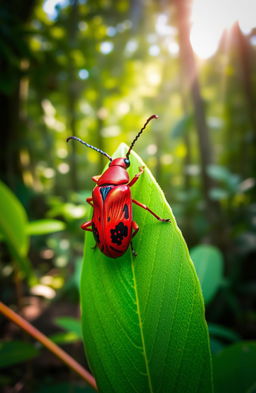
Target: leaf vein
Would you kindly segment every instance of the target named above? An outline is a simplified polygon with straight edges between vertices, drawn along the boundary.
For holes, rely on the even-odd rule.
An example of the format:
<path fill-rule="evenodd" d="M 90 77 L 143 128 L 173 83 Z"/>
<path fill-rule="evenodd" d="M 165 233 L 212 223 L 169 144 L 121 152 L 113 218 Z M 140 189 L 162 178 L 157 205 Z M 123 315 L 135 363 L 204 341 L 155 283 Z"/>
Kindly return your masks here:
<path fill-rule="evenodd" d="M 145 363 L 146 373 L 148 381 L 149 392 L 152 393 L 153 393 L 152 383 L 151 378 L 151 374 L 150 376 L 148 361 L 146 351 L 144 336 L 142 325 L 141 314 L 139 301 L 138 294 L 136 279 L 134 265 L 133 259 L 131 259 L 131 265 L 134 283 L 135 292 L 136 296 L 138 313 L 139 324 L 139 328 L 141 336 L 142 345 L 143 349 L 143 355 Z"/>
<path fill-rule="evenodd" d="M 172 319 L 169 331 L 168 342 L 166 348 L 168 349 L 170 344 L 172 333 L 174 323 L 176 314 L 177 312 L 177 308 L 179 296 L 180 295 L 181 283 L 182 279 L 181 279 L 183 271 L 183 264 L 180 264 L 179 274 L 178 281 L 177 292 L 175 301 L 175 305 L 172 317 Z M 168 351 L 167 349 L 165 356 L 163 364 L 167 364 L 166 360 L 168 355 Z M 159 391 L 161 391 L 162 383 L 161 383 Z M 164 371 L 165 370 L 162 370 L 162 374 Z M 162 377 L 161 380 L 163 380 Z"/>
<path fill-rule="evenodd" d="M 157 324 L 157 328 L 156 331 L 158 331 L 160 320 L 160 316 L 162 312 L 163 307 L 165 303 L 164 299 L 166 298 L 162 297 L 160 307 L 159 316 Z M 152 346 L 151 352 L 149 358 L 149 362 L 151 362 L 153 353 L 153 349 L 155 345 L 157 337 L 157 335 L 155 335 L 154 340 Z M 164 289 L 163 288 L 163 293 L 165 292 L 166 284 L 166 280 L 167 276 L 165 273 L 164 277 L 164 281 L 163 285 Z M 173 248 L 170 248 L 171 252 L 170 251 L 170 255 L 168 259 L 171 260 L 171 256 L 173 252 Z M 172 237 L 171 240 L 173 237 L 173 231 L 172 233 Z M 170 239 L 170 243 L 172 242 Z"/>
<path fill-rule="evenodd" d="M 183 356 L 184 358 L 184 350 L 186 346 L 187 338 L 188 340 L 188 335 L 190 328 L 191 321 L 193 313 L 195 300 L 196 290 L 196 286 L 194 286 L 193 296 L 193 300 L 191 306 L 191 310 L 189 314 L 188 322 L 186 332 L 186 337 L 184 341 L 183 349 L 182 350 L 182 354 L 178 367 L 178 371 L 174 380 L 175 381 L 174 388 L 173 390 L 175 391 L 177 383 L 177 375 L 180 375 L 180 373 L 179 371 L 181 367 Z"/>
<path fill-rule="evenodd" d="M 120 370 L 124 378 L 131 387 L 132 387 L 133 391 L 139 393 L 135 387 L 127 377 L 127 373 L 122 369 L 122 365 L 119 361 L 117 355 L 116 357 L 115 351 L 112 350 L 113 357 L 116 359 L 116 363 L 119 364 L 120 368 Z M 104 323 L 101 323 L 101 330 L 105 338 L 105 341 L 108 342 L 108 335 L 107 335 L 105 330 Z M 94 303 L 95 312 L 97 315 L 100 322 L 101 318 L 100 314 L 97 309 L 95 302 L 95 300 Z M 112 386 L 113 388 L 113 384 L 108 377 L 107 378 Z M 103 368 L 104 370 L 104 364 L 101 362 Z M 109 345 L 109 349 L 111 350 L 111 345 Z M 117 390 L 113 389 L 113 393 Z M 92 296 L 93 301 L 94 300 L 93 298 Z M 117 317 L 116 320 L 118 320 Z M 132 342 L 131 339 L 130 342 Z"/>

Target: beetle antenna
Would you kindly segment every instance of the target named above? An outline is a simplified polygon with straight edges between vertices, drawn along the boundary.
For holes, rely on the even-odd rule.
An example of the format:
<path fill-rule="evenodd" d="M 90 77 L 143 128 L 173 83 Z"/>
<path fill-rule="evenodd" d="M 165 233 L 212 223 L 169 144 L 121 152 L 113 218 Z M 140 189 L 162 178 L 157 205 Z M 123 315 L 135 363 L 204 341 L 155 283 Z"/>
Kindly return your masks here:
<path fill-rule="evenodd" d="M 149 122 L 153 119 L 157 119 L 160 118 L 156 115 L 153 115 L 148 118 L 138 134 L 137 135 L 132 142 L 126 155 L 127 159 L 128 158 L 133 147 L 135 143 L 139 137 L 146 127 Z"/>
<path fill-rule="evenodd" d="M 76 140 L 90 148 L 100 153 L 105 156 L 111 161 L 112 161 L 112 157 L 110 156 L 105 152 L 100 149 L 93 146 L 85 142 L 79 138 L 74 136 L 71 136 L 67 138 L 66 141 L 67 142 L 72 139 Z"/>

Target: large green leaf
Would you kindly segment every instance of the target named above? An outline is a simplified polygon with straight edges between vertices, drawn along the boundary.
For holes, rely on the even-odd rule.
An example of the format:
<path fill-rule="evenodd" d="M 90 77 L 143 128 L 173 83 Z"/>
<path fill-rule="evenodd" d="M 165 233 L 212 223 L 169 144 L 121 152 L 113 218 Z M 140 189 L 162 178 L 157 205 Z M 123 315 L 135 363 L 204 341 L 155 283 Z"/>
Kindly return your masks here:
<path fill-rule="evenodd" d="M 23 207 L 19 201 L 16 197 L 6 185 L 0 181 L 0 231 L 2 238 L 6 242 L 13 257 L 15 261 L 19 266 L 20 272 L 27 276 L 31 276 L 32 272 L 30 262 L 27 257 L 27 253 L 29 244 L 29 238 L 26 232 L 27 220 L 27 216 L 25 211 Z"/>
<path fill-rule="evenodd" d="M 213 297 L 222 283 L 223 281 L 223 258 L 221 253 L 216 247 L 209 245 L 199 245 L 190 250 L 190 254 L 195 266 L 197 273 L 201 286 L 204 297 L 205 303 L 210 302 Z"/>
<path fill-rule="evenodd" d="M 256 342 L 240 342 L 226 348 L 222 351 L 218 353 L 213 357 L 214 381 L 215 389 L 216 393 L 250 393 L 255 392 L 256 384 Z"/>
<path fill-rule="evenodd" d="M 147 205 L 162 217 L 171 219 L 170 223 L 159 222 L 146 211 L 134 205 L 134 218 L 141 229 L 134 239 L 133 245 L 139 256 L 133 257 L 130 249 L 119 259 L 112 259 L 105 256 L 97 249 L 92 249 L 94 242 L 91 233 L 87 235 L 81 283 L 82 321 L 85 346 L 90 365 L 95 376 L 100 392 L 109 393 L 144 393 L 161 392 L 190 393 L 194 392 L 207 393 L 212 392 L 211 373 L 211 365 L 207 327 L 204 318 L 204 307 L 199 283 L 184 240 L 161 190 L 147 168 L 132 190 L 133 198 Z M 138 171 L 138 167 L 144 164 L 137 155 L 132 154 L 129 172 L 131 179 Z M 128 146 L 121 144 L 113 156 L 124 156 Z"/>

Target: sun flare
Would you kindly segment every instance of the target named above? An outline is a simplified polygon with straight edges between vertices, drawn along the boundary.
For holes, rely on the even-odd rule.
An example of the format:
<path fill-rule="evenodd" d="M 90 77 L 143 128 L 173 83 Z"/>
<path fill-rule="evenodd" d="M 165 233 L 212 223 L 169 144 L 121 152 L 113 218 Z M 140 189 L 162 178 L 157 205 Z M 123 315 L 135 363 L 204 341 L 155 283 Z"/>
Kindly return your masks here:
<path fill-rule="evenodd" d="M 190 36 L 190 38 L 193 49 L 198 56 L 203 59 L 207 58 L 213 55 L 217 50 L 222 33 L 226 30 L 230 29 L 234 23 L 238 21 L 241 29 L 246 34 L 250 32 L 252 28 L 256 26 L 256 0 L 193 0 L 191 19 L 192 25 Z"/>

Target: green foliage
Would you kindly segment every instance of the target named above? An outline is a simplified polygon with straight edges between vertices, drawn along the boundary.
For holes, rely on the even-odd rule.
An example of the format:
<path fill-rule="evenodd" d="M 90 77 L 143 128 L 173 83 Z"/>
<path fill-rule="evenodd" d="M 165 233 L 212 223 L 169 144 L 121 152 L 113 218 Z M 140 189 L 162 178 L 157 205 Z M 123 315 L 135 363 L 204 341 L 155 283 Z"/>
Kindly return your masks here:
<path fill-rule="evenodd" d="M 20 273 L 28 277 L 32 276 L 32 271 L 30 262 L 27 257 L 27 253 L 29 245 L 29 238 L 26 229 L 28 221 L 26 213 L 22 205 L 15 196 L 4 183 L 0 182 L 0 230 L 2 237 L 5 241 L 13 258 L 18 265 Z"/>
<path fill-rule="evenodd" d="M 82 322 L 84 341 L 87 355 L 98 384 L 100 392 L 164 392 L 169 391 L 182 392 L 186 391 L 211 393 L 211 364 L 207 329 L 203 314 L 203 304 L 199 284 L 185 243 L 163 194 L 150 172 L 147 168 L 132 190 L 133 196 L 162 216 L 171 218 L 171 223 L 158 222 L 149 214 L 138 207 L 134 207 L 134 216 L 140 227 L 140 231 L 133 241 L 138 256 L 134 259 L 130 250 L 123 256 L 115 260 L 104 256 L 99 250 L 91 250 L 94 243 L 93 237 L 89 234 L 87 238 L 81 282 Z M 131 158 L 130 178 L 138 172 L 138 167 L 144 164 L 134 152 Z M 121 145 L 113 156 L 123 156 L 127 149 L 126 145 Z"/>
<path fill-rule="evenodd" d="M 56 319 L 55 320 L 55 324 L 64 329 L 75 334 L 78 338 L 82 338 L 81 324 L 80 320 L 74 319 L 76 318 L 66 317 L 60 317 Z"/>
<path fill-rule="evenodd" d="M 49 203 L 50 207 L 47 213 L 48 217 L 54 217 L 59 216 L 63 217 L 64 220 L 68 222 L 73 221 L 73 220 L 83 218 L 86 212 L 86 207 L 84 203 L 86 197 L 90 195 L 89 194 L 85 196 L 82 198 L 84 199 L 76 197 L 75 203 L 68 202 L 64 202 L 62 198 L 52 197 L 49 198 Z M 80 203 L 78 205 L 78 199 Z M 72 198 L 72 196 L 69 197 Z"/>
<path fill-rule="evenodd" d="M 219 352 L 223 349 L 224 345 L 222 342 L 214 337 L 210 337 L 210 343 L 211 351 L 212 355 L 217 353 Z"/>
<path fill-rule="evenodd" d="M 217 200 L 227 199 L 229 197 L 241 191 L 239 187 L 241 180 L 240 176 L 232 173 L 225 167 L 218 165 L 210 165 L 207 169 L 209 175 L 215 180 L 219 183 L 219 187 L 214 187 L 211 191 L 211 195 L 212 199 Z"/>
<path fill-rule="evenodd" d="M 27 253 L 29 243 L 29 239 L 26 233 L 27 220 L 27 216 L 25 210 L 21 204 L 15 196 L 8 188 L 4 183 L 0 182 L 0 205 L 1 213 L 0 218 L 1 232 L 3 236 L 10 245 L 10 249 L 15 249 L 15 251 L 21 255 L 25 256 Z"/>
<path fill-rule="evenodd" d="M 39 389 L 36 393 L 94 393 L 95 391 L 91 388 L 83 386 L 81 386 L 77 384 L 69 383 L 70 384 L 64 383 L 55 383 L 51 384 L 46 384 L 40 388 Z"/>
<path fill-rule="evenodd" d="M 249 342 L 243 341 L 245 342 L 240 342 L 226 348 L 213 357 L 214 381 L 215 389 L 215 393 L 247 393 L 251 393 L 255 390 L 256 382 L 255 370 L 256 358 L 256 343 L 248 341 Z"/>
<path fill-rule="evenodd" d="M 223 326 L 212 323 L 208 323 L 208 329 L 210 336 L 210 341 L 212 353 L 215 354 L 221 351 L 225 346 L 230 344 L 231 343 L 241 340 L 241 338 L 239 334 L 238 334 L 234 331 Z"/>
<path fill-rule="evenodd" d="M 208 326 L 209 334 L 212 336 L 217 337 L 221 339 L 226 340 L 230 342 L 235 342 L 241 340 L 241 337 L 235 332 L 234 331 L 223 326 L 211 323 L 209 323 Z"/>
<path fill-rule="evenodd" d="M 49 337 L 55 344 L 61 345 L 73 343 L 81 340 L 76 333 L 71 332 L 67 331 L 69 332 L 62 332 L 54 334 Z"/>
<path fill-rule="evenodd" d="M 29 360 L 35 357 L 39 354 L 39 350 L 31 343 L 20 341 L 3 341 L 5 342 L 0 342 L 0 368 L 4 368 L 10 366 Z"/>
<path fill-rule="evenodd" d="M 0 209 L 1 213 L 0 218 L 0 229 L 1 239 L 5 241 L 14 260 L 18 264 L 19 273 L 29 279 L 31 283 L 35 282 L 35 276 L 30 261 L 27 256 L 29 247 L 29 240 L 31 235 L 42 235 L 64 230 L 66 225 L 62 221 L 45 219 L 29 222 L 26 212 L 22 205 L 12 192 L 4 183 L 0 182 Z"/>
<path fill-rule="evenodd" d="M 171 138 L 174 139 L 180 138 L 185 136 L 186 133 L 190 130 L 194 120 L 193 115 L 189 114 L 182 116 L 174 126 L 172 129 L 171 134 Z"/>
<path fill-rule="evenodd" d="M 191 249 L 190 252 L 191 258 L 194 263 L 196 270 L 201 286 L 204 298 L 206 304 L 210 302 L 223 282 L 223 258 L 221 252 L 215 247 L 208 245 L 200 245 Z"/>
<path fill-rule="evenodd" d="M 0 3 L 0 44 L 1 72 L 0 76 L 1 126 L 3 133 L 1 144 L 0 177 L 10 188 L 0 182 L 0 297 L 19 308 L 25 306 L 41 315 L 45 300 L 30 289 L 37 276 L 39 284 L 54 288 L 55 298 L 46 301 L 54 320 L 59 307 L 71 302 L 71 310 L 77 310 L 79 299 L 78 289 L 80 277 L 83 234 L 79 225 L 92 214 L 85 200 L 94 185 L 90 178 L 101 172 L 105 158 L 79 144 L 67 145 L 65 141 L 69 135 L 75 135 L 110 153 L 122 142 L 130 142 L 150 114 L 155 113 L 160 117 L 153 127 L 145 132 L 136 147 L 159 182 L 172 206 L 178 223 L 189 246 L 199 245 L 191 251 L 203 291 L 213 352 L 217 354 L 231 343 L 254 335 L 255 317 L 254 303 L 255 291 L 256 210 L 255 99 L 256 95 L 255 70 L 256 58 L 255 29 L 245 35 L 241 34 L 237 24 L 228 34 L 228 45 L 224 42 L 212 57 L 201 62 L 194 76 L 200 80 L 200 90 L 205 106 L 210 134 L 209 153 L 214 162 L 205 169 L 215 185 L 203 193 L 200 163 L 203 146 L 199 143 L 196 125 L 201 109 L 192 105 L 190 85 L 186 83 L 182 69 L 185 56 L 181 58 L 177 30 L 177 2 L 93 0 L 81 1 L 61 1 L 50 16 L 45 6 L 52 1 L 26 2 L 15 0 Z M 143 275 L 139 262 L 145 254 L 147 278 L 149 266 L 165 273 L 165 257 L 156 265 L 151 257 L 149 244 L 155 229 L 169 232 L 175 223 L 161 226 L 136 206 L 134 210 L 140 226 L 140 232 L 133 241 L 140 254 L 134 263 L 135 271 Z M 48 374 L 51 368 L 46 361 L 39 379 L 37 372 L 31 372 L 30 382 L 36 392 L 46 384 L 47 389 L 66 391 L 68 384 L 50 386 L 47 382 L 56 377 Z M 84 289 L 90 300 L 96 289 L 103 291 L 101 269 L 109 270 L 114 263 L 117 270 L 121 261 L 111 261 L 106 265 L 93 267 L 91 281 L 95 286 Z M 62 327 L 67 330 L 50 336 L 58 343 L 79 343 L 80 333 L 72 331 L 71 321 L 65 321 Z M 6 390 L 13 390 L 16 383 L 27 373 L 20 362 L 13 374 L 0 376 L 0 389 L 10 383 Z M 218 225 L 213 229 L 206 213 L 206 193 L 219 208 Z M 153 317 L 153 327 L 158 334 L 155 343 L 156 353 L 167 330 L 168 321 L 157 326 Z M 119 290 L 118 284 L 112 281 L 109 273 L 109 291 L 122 303 L 115 291 Z M 155 293 L 142 311 L 143 315 L 159 300 Z M 170 307 L 176 301 L 174 297 L 159 306 L 159 310 Z M 167 280 L 175 295 L 176 276 Z M 92 333 L 102 334 L 101 326 L 94 323 Z M 134 188 L 140 199 L 142 177 Z M 16 337 L 6 326 L 6 338 Z M 152 352 L 152 364 L 162 356 Z M 175 328 L 182 320 L 180 316 L 173 321 Z M 159 293 L 163 294 L 162 282 L 158 279 Z M 194 372 L 189 366 L 182 375 Z M 230 368 L 228 363 L 222 366 L 225 372 Z M 224 288 L 223 269 L 228 287 Z M 253 384 L 246 393 L 252 393 L 255 388 Z M 108 366 L 115 370 L 115 360 Z M 79 389 L 74 382 L 69 389 Z M 146 194 L 145 202 L 153 203 Z M 167 265 L 176 274 L 176 267 Z M 212 249 L 218 243 L 219 251 Z M 108 311 L 97 309 L 100 314 Z M 213 246 L 201 246 L 206 242 Z M 112 321 L 117 322 L 111 313 Z"/>
<path fill-rule="evenodd" d="M 27 224 L 27 228 L 26 228 L 28 236 L 29 235 L 40 235 L 52 233 L 64 230 L 65 228 L 65 223 L 61 221 L 57 220 L 49 219 L 42 219 L 40 220 L 32 221 Z"/>

